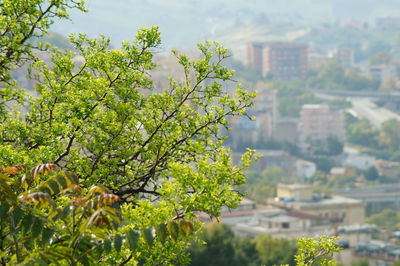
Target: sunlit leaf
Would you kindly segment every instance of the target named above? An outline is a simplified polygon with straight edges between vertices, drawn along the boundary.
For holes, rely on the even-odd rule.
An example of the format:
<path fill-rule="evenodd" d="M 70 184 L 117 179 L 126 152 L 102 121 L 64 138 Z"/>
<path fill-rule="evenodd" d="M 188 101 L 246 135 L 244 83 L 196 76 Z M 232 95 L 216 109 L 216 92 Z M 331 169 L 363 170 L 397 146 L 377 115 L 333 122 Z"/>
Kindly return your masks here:
<path fill-rule="evenodd" d="M 112 192 L 109 189 L 103 186 L 93 186 L 89 191 L 87 195 L 89 196 L 87 197 L 89 197 L 95 194 L 109 194 Z"/>
<path fill-rule="evenodd" d="M 181 220 L 180 223 L 180 227 L 182 231 L 183 231 L 186 236 L 188 236 L 192 233 L 193 229 L 193 225 L 189 222 L 184 220 Z"/>

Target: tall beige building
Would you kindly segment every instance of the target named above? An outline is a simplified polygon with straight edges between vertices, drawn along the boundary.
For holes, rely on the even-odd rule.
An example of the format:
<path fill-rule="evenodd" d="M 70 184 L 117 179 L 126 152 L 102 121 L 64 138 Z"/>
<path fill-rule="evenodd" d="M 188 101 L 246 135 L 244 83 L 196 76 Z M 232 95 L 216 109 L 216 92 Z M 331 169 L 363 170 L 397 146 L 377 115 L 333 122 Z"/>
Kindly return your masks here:
<path fill-rule="evenodd" d="M 308 105 L 303 105 L 301 111 L 300 110 L 301 130 L 302 136 L 304 140 L 319 141 L 325 141 L 329 136 L 333 136 L 339 139 L 339 140 L 343 140 L 344 136 L 344 131 L 343 112 L 331 110 L 329 106 L 325 105 L 313 104 L 306 104 Z"/>
<path fill-rule="evenodd" d="M 286 80 L 297 78 L 301 78 L 305 76 L 308 70 L 308 50 L 307 45 L 285 42 L 267 42 L 265 43 L 252 43 L 248 44 L 248 59 L 249 65 L 260 72 L 264 76 L 270 75 L 277 79 Z"/>
<path fill-rule="evenodd" d="M 263 66 L 262 53 L 263 55 L 263 43 L 255 42 L 251 43 L 248 43 L 247 46 L 247 51 L 248 65 L 261 74 L 261 73 Z"/>
<path fill-rule="evenodd" d="M 276 127 L 278 102 L 277 97 L 277 91 L 275 90 L 266 89 L 264 82 L 259 82 L 255 85 L 258 92 L 257 96 L 254 101 L 254 114 L 257 120 L 260 121 L 261 130 L 264 137 L 264 142 L 271 138 Z"/>

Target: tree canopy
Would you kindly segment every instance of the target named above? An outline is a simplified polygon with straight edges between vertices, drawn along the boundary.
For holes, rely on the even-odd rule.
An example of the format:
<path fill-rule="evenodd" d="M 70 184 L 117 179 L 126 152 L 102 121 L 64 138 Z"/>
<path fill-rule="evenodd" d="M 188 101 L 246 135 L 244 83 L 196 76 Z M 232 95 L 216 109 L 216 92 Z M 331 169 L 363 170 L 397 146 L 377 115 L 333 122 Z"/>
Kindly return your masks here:
<path fill-rule="evenodd" d="M 161 42 L 157 26 L 140 30 L 133 41 L 124 42 L 119 49 L 110 49 L 110 40 L 105 37 L 93 39 L 83 34 L 70 35 L 73 50 L 63 50 L 37 43 L 33 38 L 45 35 L 54 19 L 67 18 L 69 7 L 84 10 L 83 1 L 67 0 L 0 0 L 1 45 L 0 62 L 0 164 L 6 169 L 23 165 L 26 170 L 49 162 L 60 171 L 73 172 L 77 178 L 73 184 L 82 187 L 82 195 L 86 195 L 92 186 L 100 186 L 109 194 L 118 198 L 119 225 L 95 232 L 96 238 L 74 257 L 74 263 L 121 264 L 141 262 L 148 265 L 181 263 L 187 258 L 181 255 L 191 237 L 186 234 L 188 226 L 198 230 L 195 214 L 198 210 L 218 217 L 222 206 L 235 207 L 242 198 L 236 187 L 246 181 L 242 171 L 250 165 L 252 151 L 244 154 L 241 167 L 232 165 L 229 150 L 222 146 L 224 139 L 218 131 L 223 127 L 229 127 L 229 116 L 246 115 L 246 108 L 251 106 L 253 95 L 238 87 L 235 92 L 225 91 L 223 83 L 231 80 L 234 74 L 222 64 L 229 55 L 227 50 L 216 43 L 199 44 L 200 59 L 193 60 L 182 54 L 174 52 L 184 74 L 183 80 L 169 79 L 169 88 L 155 88 L 149 72 L 157 67 L 152 55 Z M 4 174 L 1 182 L 0 205 L 6 217 L 18 209 L 23 209 L 37 217 L 33 210 L 46 210 L 51 207 L 22 202 L 11 195 L 25 197 L 37 192 L 44 193 L 47 202 L 55 202 L 55 209 L 60 210 L 69 206 L 67 195 L 38 190 L 35 186 L 24 186 L 22 180 L 25 174 Z M 10 258 L 17 263 L 27 263 L 39 249 L 54 242 L 36 242 L 16 248 L 13 244 L 25 238 L 22 222 L 10 219 L 0 223 L 0 232 L 11 236 L 0 240 L 2 263 L 8 263 Z M 30 64 L 30 75 L 35 84 L 35 97 L 18 88 L 10 72 L 22 64 Z M 97 246 L 109 247 L 109 235 L 122 236 L 112 241 L 117 256 L 89 256 Z M 41 215 L 44 228 L 64 225 L 56 217 Z M 131 237 L 123 241 L 129 232 L 138 233 L 140 248 L 132 249 Z M 34 53 L 40 49 L 51 54 L 51 63 L 40 60 Z M 61 191 L 67 188 L 60 183 L 50 183 Z M 26 256 L 14 257 L 21 248 Z M 39 181 L 46 182 L 50 177 L 44 174 Z M 159 232 L 153 242 L 153 231 Z M 54 234 L 55 242 L 62 236 Z M 11 188 L 13 193 L 2 193 Z M 71 200 L 80 200 L 78 195 Z M 165 237 L 165 226 L 169 234 Z"/>

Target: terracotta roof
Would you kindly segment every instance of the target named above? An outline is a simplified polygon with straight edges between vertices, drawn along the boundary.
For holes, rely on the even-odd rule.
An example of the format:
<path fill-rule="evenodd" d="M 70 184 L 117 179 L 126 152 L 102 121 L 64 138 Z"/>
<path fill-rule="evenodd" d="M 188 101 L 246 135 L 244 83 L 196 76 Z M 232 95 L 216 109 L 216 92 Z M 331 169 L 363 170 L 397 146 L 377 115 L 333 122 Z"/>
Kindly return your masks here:
<path fill-rule="evenodd" d="M 325 218 L 321 217 L 305 213 L 297 211 L 291 210 L 287 212 L 287 215 L 293 217 L 305 220 L 321 220 Z"/>

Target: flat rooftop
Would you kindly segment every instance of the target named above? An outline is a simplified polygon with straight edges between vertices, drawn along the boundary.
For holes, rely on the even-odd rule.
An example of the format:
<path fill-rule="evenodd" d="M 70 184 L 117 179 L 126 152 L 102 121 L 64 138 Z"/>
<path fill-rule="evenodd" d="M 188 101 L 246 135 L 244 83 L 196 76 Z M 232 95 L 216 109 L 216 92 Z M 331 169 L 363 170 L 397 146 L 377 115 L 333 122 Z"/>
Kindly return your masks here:
<path fill-rule="evenodd" d="M 278 184 L 278 187 L 281 188 L 285 188 L 293 190 L 304 189 L 310 189 L 312 188 L 311 185 L 305 184 Z"/>
<path fill-rule="evenodd" d="M 315 200 L 305 201 L 299 201 L 285 202 L 281 200 L 278 199 L 270 200 L 269 203 L 277 206 L 284 207 L 288 207 L 297 206 L 306 207 L 308 208 L 325 206 L 327 207 L 331 206 L 346 205 L 355 205 L 362 204 L 364 203 L 360 200 L 336 195 L 332 195 L 332 196 Z"/>

